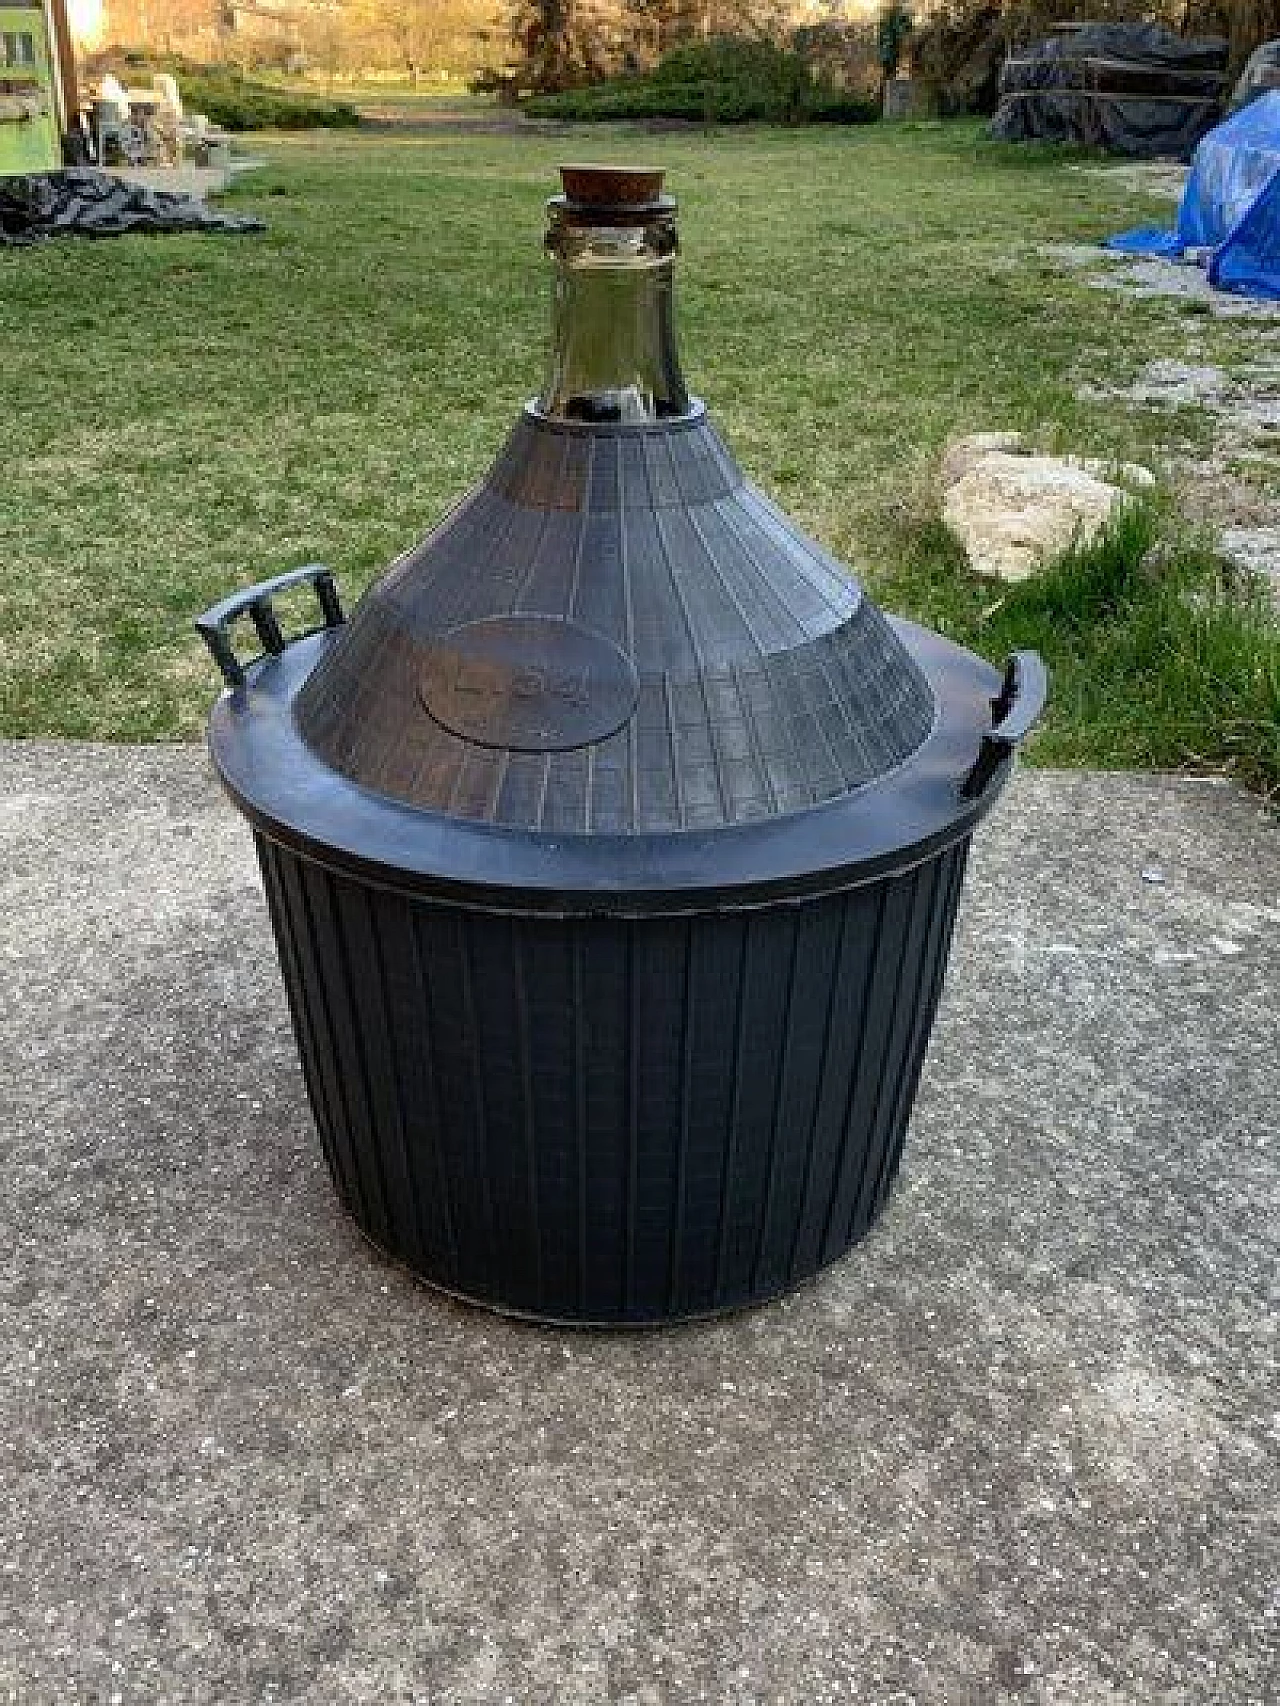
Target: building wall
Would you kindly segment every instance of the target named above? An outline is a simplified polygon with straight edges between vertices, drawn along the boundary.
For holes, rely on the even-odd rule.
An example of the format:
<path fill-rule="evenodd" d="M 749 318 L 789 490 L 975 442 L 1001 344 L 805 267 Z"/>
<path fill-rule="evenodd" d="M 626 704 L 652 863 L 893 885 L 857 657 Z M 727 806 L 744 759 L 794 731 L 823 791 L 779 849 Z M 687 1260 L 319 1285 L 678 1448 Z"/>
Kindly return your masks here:
<path fill-rule="evenodd" d="M 38 5 L 9 5 L 0 5 L 0 175 L 51 170 L 62 164 L 52 44 L 45 13 Z"/>

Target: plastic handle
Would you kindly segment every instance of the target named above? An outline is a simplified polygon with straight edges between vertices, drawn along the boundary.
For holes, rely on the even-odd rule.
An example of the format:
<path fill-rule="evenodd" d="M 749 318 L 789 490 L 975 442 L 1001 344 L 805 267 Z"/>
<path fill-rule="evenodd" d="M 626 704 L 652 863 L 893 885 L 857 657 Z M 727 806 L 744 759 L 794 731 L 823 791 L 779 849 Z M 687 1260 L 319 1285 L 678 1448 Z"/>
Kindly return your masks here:
<path fill-rule="evenodd" d="M 992 730 L 984 735 L 977 759 L 961 785 L 961 796 L 971 799 L 980 797 L 1005 760 L 1009 758 L 1038 721 L 1047 699 L 1048 677 L 1043 660 L 1032 650 L 1012 653 L 1006 663 L 1003 683 L 999 694 L 991 702 Z"/>
<path fill-rule="evenodd" d="M 265 653 L 279 656 L 288 644 L 272 606 L 272 598 L 295 585 L 310 583 L 314 586 L 326 629 L 341 626 L 345 620 L 332 571 L 324 565 L 311 564 L 250 587 L 221 601 L 197 618 L 195 625 L 230 688 L 242 687 L 245 682 L 245 671 L 236 654 L 230 636 L 230 625 L 245 614 L 251 617 Z"/>

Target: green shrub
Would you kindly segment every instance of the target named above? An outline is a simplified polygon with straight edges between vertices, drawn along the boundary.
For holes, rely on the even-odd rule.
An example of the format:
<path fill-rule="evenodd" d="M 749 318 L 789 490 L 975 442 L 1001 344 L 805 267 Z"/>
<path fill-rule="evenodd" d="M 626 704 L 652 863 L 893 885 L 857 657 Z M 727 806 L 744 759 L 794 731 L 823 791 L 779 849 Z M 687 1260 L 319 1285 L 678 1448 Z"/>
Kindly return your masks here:
<path fill-rule="evenodd" d="M 833 89 L 815 90 L 806 104 L 803 115 L 805 121 L 811 123 L 862 124 L 874 122 L 881 116 L 880 104 L 870 97 L 845 90 Z"/>
<path fill-rule="evenodd" d="M 879 115 L 874 101 L 838 88 L 814 74 L 802 55 L 763 40 L 724 36 L 678 44 L 650 73 L 531 99 L 525 109 L 534 116 L 580 121 L 668 119 L 723 123 L 869 122 Z"/>
<path fill-rule="evenodd" d="M 213 124 L 229 131 L 336 129 L 358 126 L 360 120 L 355 108 L 346 103 L 281 89 L 248 76 L 236 67 L 220 65 L 200 66 L 180 56 L 130 53 L 123 57 L 133 71 L 170 71 L 177 79 L 186 113 L 204 113 Z"/>
<path fill-rule="evenodd" d="M 317 128 L 334 129 L 358 126 L 360 117 L 349 104 L 284 91 L 254 81 L 231 69 L 211 68 L 179 73 L 179 85 L 186 110 L 206 113 L 211 122 L 231 131 L 250 131 L 266 129 L 296 130 Z"/>

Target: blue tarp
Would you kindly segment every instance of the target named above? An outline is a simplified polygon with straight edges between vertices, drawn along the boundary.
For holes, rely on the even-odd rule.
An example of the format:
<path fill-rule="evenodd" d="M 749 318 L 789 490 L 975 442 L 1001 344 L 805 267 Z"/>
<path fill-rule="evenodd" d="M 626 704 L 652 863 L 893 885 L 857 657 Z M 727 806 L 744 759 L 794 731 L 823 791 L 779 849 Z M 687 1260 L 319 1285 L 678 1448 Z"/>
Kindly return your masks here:
<path fill-rule="evenodd" d="M 1247 295 L 1280 299 L 1280 90 L 1263 94 L 1207 134 L 1196 148 L 1173 233 L 1144 227 L 1109 239 L 1107 247 L 1124 252 L 1179 257 L 1190 251 L 1208 251 L 1208 281 L 1217 288 Z"/>

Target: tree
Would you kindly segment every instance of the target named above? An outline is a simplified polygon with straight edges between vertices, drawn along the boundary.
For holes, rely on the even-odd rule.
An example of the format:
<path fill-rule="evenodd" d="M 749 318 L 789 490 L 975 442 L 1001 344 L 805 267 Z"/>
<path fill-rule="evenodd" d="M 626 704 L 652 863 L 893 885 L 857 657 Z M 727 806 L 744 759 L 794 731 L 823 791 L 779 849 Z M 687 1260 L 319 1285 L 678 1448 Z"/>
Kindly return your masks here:
<path fill-rule="evenodd" d="M 877 28 L 877 55 L 885 82 L 891 81 L 897 74 L 905 45 L 914 27 L 912 16 L 900 0 L 891 0 L 880 15 Z"/>
<path fill-rule="evenodd" d="M 792 9 L 787 0 L 511 0 L 511 38 L 522 60 L 526 78 L 537 89 L 557 90 L 630 69 L 651 65 L 676 43 L 689 38 L 732 34 L 777 35 L 783 30 Z"/>
<path fill-rule="evenodd" d="M 492 31 L 496 21 L 495 8 L 490 0 L 383 0 L 380 7 L 387 32 L 394 44 L 400 62 L 416 70 L 440 70 L 474 57 L 474 44 Z"/>
<path fill-rule="evenodd" d="M 599 79 L 621 69 L 634 31 L 634 14 L 630 0 L 514 0 L 511 23 L 512 38 L 522 58 L 528 80 L 538 89 L 552 91 Z"/>

